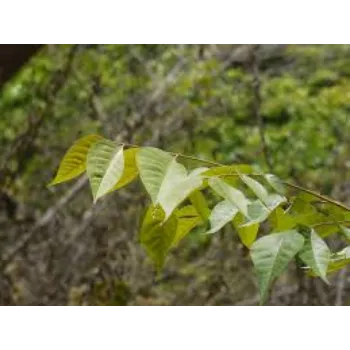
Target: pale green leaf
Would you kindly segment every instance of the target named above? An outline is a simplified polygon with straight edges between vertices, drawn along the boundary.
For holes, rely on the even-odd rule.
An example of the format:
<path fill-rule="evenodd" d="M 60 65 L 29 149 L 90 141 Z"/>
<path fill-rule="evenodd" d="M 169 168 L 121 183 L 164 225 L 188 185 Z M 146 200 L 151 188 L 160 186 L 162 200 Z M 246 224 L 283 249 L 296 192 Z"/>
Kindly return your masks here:
<path fill-rule="evenodd" d="M 209 234 L 214 233 L 218 231 L 225 225 L 232 220 L 237 213 L 238 211 L 237 207 L 227 200 L 224 200 L 216 205 L 213 209 L 210 215 L 209 219 L 211 228 L 205 233 Z"/>
<path fill-rule="evenodd" d="M 254 201 L 248 205 L 248 215 L 247 215 L 249 223 L 260 223 L 266 220 L 270 214 L 271 213 L 269 209 L 264 206 L 262 202 L 259 200 L 255 200 L 257 201 Z"/>
<path fill-rule="evenodd" d="M 269 195 L 268 192 L 263 185 L 262 185 L 257 181 L 253 179 L 246 175 L 241 175 L 241 178 L 242 180 L 253 192 L 262 202 L 266 204 L 268 196 Z"/>
<path fill-rule="evenodd" d="M 281 180 L 276 176 L 272 174 L 265 174 L 264 177 L 271 187 L 278 193 L 283 195 L 286 193 L 286 189 L 285 186 Z"/>
<path fill-rule="evenodd" d="M 220 179 L 216 178 L 212 178 L 208 181 L 210 186 L 217 194 L 225 199 L 238 208 L 241 213 L 248 218 L 248 206 L 250 202 L 244 195 L 242 192 L 236 189 L 229 185 L 224 181 Z"/>
<path fill-rule="evenodd" d="M 327 283 L 328 283 L 326 276 L 328 267 L 330 261 L 330 257 L 331 253 L 327 245 L 317 233 L 313 230 L 312 230 L 309 238 L 306 239 L 304 246 L 299 255 L 302 261 L 312 269 L 316 275 L 320 277 Z"/>
<path fill-rule="evenodd" d="M 158 200 L 158 196 L 163 182 L 166 176 L 170 166 L 174 159 L 170 154 L 159 149 L 151 147 L 146 147 L 141 149 L 140 149 L 136 157 L 136 161 L 139 171 L 142 182 L 144 185 L 152 200 L 153 204 L 157 204 Z"/>
<path fill-rule="evenodd" d="M 93 145 L 90 149 L 87 156 L 87 174 L 89 178 L 95 203 L 100 197 L 101 197 L 109 192 L 118 182 L 122 176 L 124 167 L 123 147 L 112 141 L 106 140 L 101 140 Z"/>
<path fill-rule="evenodd" d="M 294 230 L 293 230 L 271 234 L 258 239 L 252 246 L 251 251 L 251 255 L 258 278 L 261 298 L 261 303 L 265 302 L 267 298 L 269 289 L 274 280 L 285 270 L 290 260 L 302 249 L 304 242 L 304 237 Z"/>
<path fill-rule="evenodd" d="M 166 213 L 165 220 L 170 216 L 174 209 L 194 191 L 202 185 L 203 181 L 200 174 L 207 170 L 206 168 L 195 169 L 192 173 L 188 174 L 186 168 L 181 164 L 177 162 L 175 158 L 164 152 L 155 148 L 144 148 L 139 151 L 136 157 L 141 179 L 152 199 L 154 205 L 160 204 Z"/>
<path fill-rule="evenodd" d="M 91 146 L 97 142 L 103 139 L 101 136 L 92 134 L 81 138 L 74 143 L 68 150 L 64 156 L 59 166 L 56 176 L 50 184 L 53 185 L 67 181 L 68 181 L 80 175 L 85 171 L 86 167 L 86 160 L 87 154 Z"/>

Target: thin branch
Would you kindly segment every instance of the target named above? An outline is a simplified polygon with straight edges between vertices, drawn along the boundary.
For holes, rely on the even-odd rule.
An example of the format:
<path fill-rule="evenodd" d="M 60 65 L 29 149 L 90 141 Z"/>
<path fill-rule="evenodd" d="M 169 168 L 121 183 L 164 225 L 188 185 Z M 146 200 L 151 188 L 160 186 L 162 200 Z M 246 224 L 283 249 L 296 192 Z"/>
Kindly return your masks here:
<path fill-rule="evenodd" d="M 314 196 L 322 200 L 330 203 L 343 209 L 347 211 L 350 211 L 350 208 L 347 206 L 337 201 L 318 193 L 308 189 L 302 187 L 298 185 L 293 184 L 289 182 L 284 181 L 283 183 L 287 186 L 309 194 Z"/>

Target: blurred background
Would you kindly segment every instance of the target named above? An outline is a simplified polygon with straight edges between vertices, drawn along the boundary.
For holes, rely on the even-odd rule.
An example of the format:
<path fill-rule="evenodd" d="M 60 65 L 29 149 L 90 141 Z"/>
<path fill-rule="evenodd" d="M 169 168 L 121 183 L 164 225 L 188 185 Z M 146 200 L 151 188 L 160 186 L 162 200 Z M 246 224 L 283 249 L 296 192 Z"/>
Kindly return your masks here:
<path fill-rule="evenodd" d="M 152 264 L 138 242 L 139 219 L 148 201 L 140 184 L 135 183 L 105 197 L 94 206 L 86 177 L 52 188 L 47 188 L 65 152 L 78 137 L 91 133 L 100 133 L 106 137 L 141 145 L 150 145 L 225 163 L 247 163 L 256 165 L 281 177 L 331 196 L 350 205 L 350 45 L 44 45 L 0 45 L 0 305 L 255 305 L 259 302 L 257 283 L 248 254 L 230 226 L 208 238 L 191 233 L 170 255 L 161 274 L 157 279 Z M 322 281 L 303 276 L 292 264 L 275 285 L 269 301 L 269 305 L 350 305 L 350 278 L 346 269 L 331 276 L 331 285 L 327 286 Z"/>

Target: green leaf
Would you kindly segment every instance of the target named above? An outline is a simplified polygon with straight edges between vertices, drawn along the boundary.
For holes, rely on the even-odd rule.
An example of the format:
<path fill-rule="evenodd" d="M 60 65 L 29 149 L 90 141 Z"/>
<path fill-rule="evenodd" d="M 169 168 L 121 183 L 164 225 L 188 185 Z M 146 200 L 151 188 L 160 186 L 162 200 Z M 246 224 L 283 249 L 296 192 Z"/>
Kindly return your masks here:
<path fill-rule="evenodd" d="M 93 145 L 90 149 L 87 156 L 87 173 L 89 178 L 93 196 L 95 202 L 101 197 L 109 192 L 118 182 L 122 176 L 124 167 L 123 147 L 112 141 L 108 140 L 101 140 Z"/>
<path fill-rule="evenodd" d="M 244 195 L 242 192 L 236 189 L 229 185 L 224 181 L 220 179 L 216 178 L 212 178 L 208 181 L 210 186 L 217 194 L 225 199 L 238 208 L 241 213 L 248 218 L 248 206 L 250 202 Z"/>
<path fill-rule="evenodd" d="M 201 216 L 202 220 L 205 221 L 207 220 L 210 214 L 210 210 L 208 206 L 207 202 L 203 194 L 199 190 L 195 190 L 197 191 L 192 192 L 189 198 L 191 202 Z"/>
<path fill-rule="evenodd" d="M 251 249 L 251 255 L 258 278 L 262 305 L 267 299 L 269 289 L 274 281 L 284 270 L 287 266 L 290 260 L 302 249 L 304 242 L 304 237 L 294 230 L 290 230 L 265 236 L 257 240 L 253 245 Z"/>
<path fill-rule="evenodd" d="M 257 181 L 253 179 L 246 175 L 240 175 L 240 176 L 242 180 L 253 192 L 262 202 L 266 204 L 268 197 L 268 192 L 265 188 L 264 186 L 263 186 Z"/>
<path fill-rule="evenodd" d="M 203 181 L 201 175 L 207 168 L 194 169 L 188 176 L 186 168 L 181 164 L 177 162 L 175 158 L 164 152 L 155 148 L 148 147 L 140 150 L 137 155 L 136 159 L 140 174 L 141 179 L 151 197 L 152 201 L 154 205 L 160 204 L 166 213 L 165 220 L 170 216 L 174 209 L 194 191 L 202 185 Z"/>
<path fill-rule="evenodd" d="M 309 238 L 306 240 L 303 248 L 299 255 L 301 259 L 306 265 L 310 266 L 313 271 L 316 275 L 320 277 L 327 283 L 328 283 L 326 275 L 330 259 L 331 252 L 326 244 L 318 235 L 314 230 L 312 230 Z"/>
<path fill-rule="evenodd" d="M 209 234 L 214 233 L 220 230 L 223 226 L 229 222 L 234 218 L 238 211 L 237 207 L 233 205 L 233 204 L 226 200 L 224 200 L 216 205 L 212 211 L 209 218 L 211 228 L 205 233 Z"/>
<path fill-rule="evenodd" d="M 136 163 L 136 155 L 139 149 L 137 148 L 131 148 L 124 151 L 124 168 L 122 176 L 118 182 L 110 191 L 114 191 L 119 189 L 125 186 L 134 180 L 138 175 L 138 169 Z"/>
<path fill-rule="evenodd" d="M 87 154 L 91 146 L 97 142 L 103 139 L 101 136 L 92 134 L 81 138 L 74 143 L 68 150 L 64 156 L 59 166 L 56 176 L 49 185 L 53 185 L 67 181 L 68 181 L 80 175 L 85 171 L 86 167 L 86 160 Z"/>
<path fill-rule="evenodd" d="M 163 210 L 158 206 L 152 206 L 148 210 L 143 221 L 140 233 L 140 243 L 146 250 L 149 256 L 155 264 L 158 271 L 163 267 L 165 258 L 173 243 L 177 232 L 177 219 L 175 216 L 171 216 L 168 220 L 164 222 L 165 214 Z"/>

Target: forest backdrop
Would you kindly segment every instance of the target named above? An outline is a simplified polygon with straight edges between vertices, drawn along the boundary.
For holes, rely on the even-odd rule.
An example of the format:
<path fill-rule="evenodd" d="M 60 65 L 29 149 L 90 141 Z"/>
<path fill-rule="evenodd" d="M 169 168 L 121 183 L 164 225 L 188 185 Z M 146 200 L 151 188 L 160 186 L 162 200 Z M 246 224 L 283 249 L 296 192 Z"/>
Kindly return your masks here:
<path fill-rule="evenodd" d="M 93 206 L 86 178 L 54 188 L 47 188 L 66 149 L 81 135 L 98 133 L 110 138 L 140 145 L 151 145 L 224 163 L 246 163 L 256 165 L 285 179 L 333 197 L 350 206 L 350 132 L 350 45 L 50 45 L 42 48 L 2 89 L 0 95 L 0 304 L 14 305 L 254 305 L 258 303 L 257 284 L 248 254 L 231 227 L 211 236 L 191 234 L 171 253 L 161 275 L 156 277 L 153 266 L 138 243 L 137 233 L 147 198 L 136 184 L 109 195 Z M 349 292 L 350 284 L 347 268 L 332 275 L 328 287 L 322 281 L 300 274 L 291 263 L 289 269 L 278 282 L 271 295 L 269 305 L 341 305 L 350 303 Z M 333 250 L 340 249 L 339 242 L 330 238 L 326 241 Z"/>

